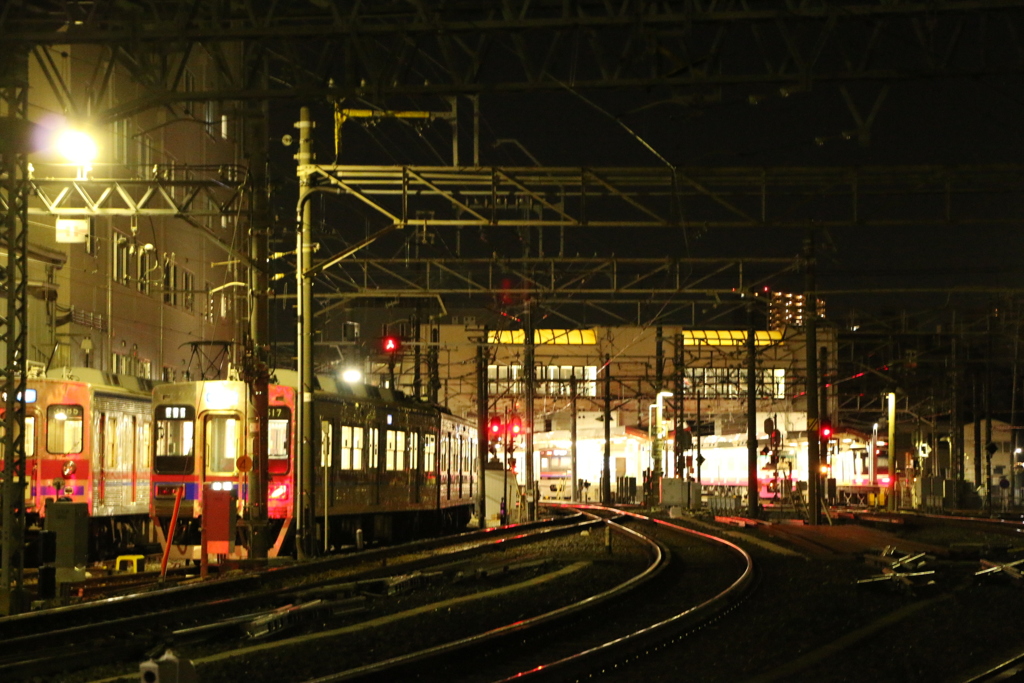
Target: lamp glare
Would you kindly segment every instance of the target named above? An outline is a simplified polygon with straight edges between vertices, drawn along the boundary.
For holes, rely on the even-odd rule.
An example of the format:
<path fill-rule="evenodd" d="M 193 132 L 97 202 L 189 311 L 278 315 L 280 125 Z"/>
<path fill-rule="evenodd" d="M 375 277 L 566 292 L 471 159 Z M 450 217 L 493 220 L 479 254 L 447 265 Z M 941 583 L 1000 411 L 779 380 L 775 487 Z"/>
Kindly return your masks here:
<path fill-rule="evenodd" d="M 86 132 L 69 129 L 61 132 L 57 138 L 56 145 L 58 152 L 69 161 L 78 165 L 88 165 L 97 158 L 98 150 L 95 142 Z"/>

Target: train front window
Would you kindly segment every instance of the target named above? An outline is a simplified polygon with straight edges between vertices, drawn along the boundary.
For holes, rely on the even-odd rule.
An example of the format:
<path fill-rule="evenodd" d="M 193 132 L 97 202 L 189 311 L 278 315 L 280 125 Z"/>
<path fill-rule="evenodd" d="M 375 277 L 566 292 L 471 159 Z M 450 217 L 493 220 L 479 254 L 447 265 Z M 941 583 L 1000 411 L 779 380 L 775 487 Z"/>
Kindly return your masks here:
<path fill-rule="evenodd" d="M 194 408 L 190 406 L 169 406 L 163 405 L 156 408 L 155 435 L 154 470 L 161 474 L 175 474 L 192 472 L 195 466 L 194 453 L 194 419 L 195 415 Z"/>
<path fill-rule="evenodd" d="M 81 453 L 83 449 L 84 409 L 79 405 L 52 405 L 47 408 L 47 451 L 52 454 L 62 454 Z"/>
<path fill-rule="evenodd" d="M 241 440 L 240 419 L 236 416 L 218 416 L 207 416 L 205 431 L 206 454 L 207 472 L 230 474 L 235 473 L 235 463 L 240 454 Z"/>
<path fill-rule="evenodd" d="M 285 474 L 289 471 L 290 417 L 291 413 L 289 408 L 281 406 L 271 406 L 269 410 L 268 425 L 268 470 L 270 474 Z"/>

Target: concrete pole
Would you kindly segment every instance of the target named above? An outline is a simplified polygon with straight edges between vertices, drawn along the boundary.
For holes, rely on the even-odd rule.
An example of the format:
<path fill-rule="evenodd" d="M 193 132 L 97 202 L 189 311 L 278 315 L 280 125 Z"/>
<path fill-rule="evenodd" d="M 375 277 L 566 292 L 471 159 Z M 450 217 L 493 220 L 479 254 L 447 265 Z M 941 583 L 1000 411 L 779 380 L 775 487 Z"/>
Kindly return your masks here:
<path fill-rule="evenodd" d="M 958 351 L 955 312 L 951 328 L 952 332 L 951 344 L 950 399 L 950 465 L 953 470 L 954 502 L 954 508 L 960 507 L 962 500 L 962 493 L 964 474 L 963 432 L 961 422 L 959 383 Z"/>
<path fill-rule="evenodd" d="M 297 281 L 297 366 L 299 377 L 298 395 L 296 399 L 296 422 L 298 430 L 296 449 L 296 474 L 298 482 L 298 494 L 295 514 L 296 524 L 296 545 L 299 557 L 312 555 L 313 456 L 312 451 L 313 417 L 312 413 L 313 383 L 311 281 L 306 272 L 311 266 L 312 242 L 311 236 L 312 224 L 310 196 L 313 190 L 309 165 L 313 163 L 312 138 L 312 123 L 308 106 L 300 109 L 300 120 L 296 125 L 300 133 L 297 174 L 299 179 L 298 222 L 296 239 Z"/>
<path fill-rule="evenodd" d="M 808 518 L 811 525 L 820 525 L 819 498 L 819 481 L 820 459 L 818 377 L 818 371 L 816 328 L 817 323 L 815 269 L 814 233 L 812 227 L 807 234 L 804 245 L 805 267 L 805 299 L 804 303 L 806 396 L 808 460 Z"/>
<path fill-rule="evenodd" d="M 601 502 L 605 505 L 611 505 L 612 501 L 610 479 L 611 436 L 610 432 L 611 412 L 611 386 L 610 355 L 606 355 L 604 369 L 605 373 L 604 392 L 604 439 L 603 472 L 601 496 Z"/>
<path fill-rule="evenodd" d="M 488 391 L 486 343 L 487 331 L 485 328 L 483 342 L 477 346 L 477 409 L 478 417 L 477 421 L 478 445 L 477 454 L 478 464 L 477 471 L 479 479 L 478 492 L 478 516 L 480 528 L 485 528 L 487 516 L 486 479 L 486 468 L 489 452 L 488 443 L 489 439 L 488 430 L 488 408 L 489 402 Z"/>
<path fill-rule="evenodd" d="M 523 457 L 525 468 L 525 476 L 527 511 L 527 521 L 535 521 L 537 512 L 537 487 L 535 473 L 534 442 L 534 424 L 535 374 L 534 331 L 532 309 L 532 301 L 527 301 L 525 315 L 526 322 L 524 340 L 525 423 L 525 443 Z"/>
<path fill-rule="evenodd" d="M 748 331 L 746 343 L 747 349 L 747 440 L 748 471 L 747 476 L 748 481 L 747 488 L 748 501 L 747 516 L 755 520 L 759 514 L 757 463 L 758 448 L 756 415 L 757 401 L 756 391 L 757 387 L 756 364 L 756 331 L 754 321 L 753 303 L 747 303 Z"/>
<path fill-rule="evenodd" d="M 251 310 L 249 331 L 252 355 L 248 365 L 247 379 L 250 383 L 258 429 L 253 449 L 253 465 L 249 477 L 249 520 L 251 535 L 250 555 L 255 559 L 266 558 L 269 550 L 268 525 L 268 372 L 266 348 L 269 342 L 269 304 L 268 299 L 269 279 L 267 268 L 270 223 L 267 178 L 267 104 L 250 109 L 247 119 L 248 129 L 247 141 L 252 182 L 252 219 L 250 227 L 250 256 L 249 277 Z"/>
<path fill-rule="evenodd" d="M 896 511 L 896 493 L 897 489 L 896 482 L 897 477 L 896 434 L 896 394 L 892 392 L 887 394 L 888 418 L 888 451 L 889 455 L 890 489 L 889 501 L 887 507 L 891 511 Z"/>
<path fill-rule="evenodd" d="M 578 478 L 578 464 L 577 437 L 578 439 L 577 424 L 578 384 L 575 372 L 573 368 L 570 380 L 571 410 L 570 431 L 571 475 L 572 479 L 571 486 L 571 500 L 575 502 L 579 501 Z"/>

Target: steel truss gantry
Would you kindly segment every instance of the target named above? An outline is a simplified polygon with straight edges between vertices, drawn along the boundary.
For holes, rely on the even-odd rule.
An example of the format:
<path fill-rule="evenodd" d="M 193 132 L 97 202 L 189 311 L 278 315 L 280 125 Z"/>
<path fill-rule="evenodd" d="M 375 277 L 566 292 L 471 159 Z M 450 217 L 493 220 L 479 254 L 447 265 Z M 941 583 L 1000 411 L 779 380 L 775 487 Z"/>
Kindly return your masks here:
<path fill-rule="evenodd" d="M 194 219 L 238 215 L 247 209 L 247 170 L 241 167 L 199 166 L 182 167 L 157 165 L 151 168 L 151 178 L 107 178 L 91 176 L 86 178 L 55 177 L 40 177 L 37 172 L 30 173 L 25 182 L 28 194 L 34 199 L 27 208 L 28 215 L 79 216 L 132 216 L 177 217 Z M 7 202 L 0 197 L 0 210 L 6 210 Z"/>
<path fill-rule="evenodd" d="M 649 167 L 618 168 L 351 166 L 314 164 L 299 166 L 298 173 L 315 185 L 331 187 L 371 208 L 388 224 L 397 228 L 507 227 L 628 228 L 786 228 L 866 226 L 898 227 L 955 224 L 1017 225 L 1024 218 L 1019 206 L 1006 200 L 1019 192 L 1024 176 L 1024 165 L 843 167 Z"/>
<path fill-rule="evenodd" d="M 600 0 L 562 0 L 378 3 L 338 0 L 298 3 L 240 0 L 228 3 L 205 0 L 159 0 L 130 4 L 76 0 L 60 3 L 27 0 L 0 11 L 0 37 L 35 46 L 38 62 L 47 68 L 46 47 L 81 43 L 107 46 L 109 60 L 125 66 L 149 90 L 143 97 L 114 105 L 104 116 L 113 120 L 157 105 L 188 101 L 361 96 L 373 99 L 384 95 L 445 96 L 493 91 L 575 90 L 657 88 L 683 105 L 719 101 L 724 89 L 741 84 L 753 100 L 808 90 L 816 83 L 839 83 L 859 133 L 864 134 L 887 91 L 886 84 L 901 80 L 1020 73 L 1024 68 L 1021 46 L 1024 12 L 1023 0 L 934 0 L 923 2 L 748 0 L 623 0 L 613 3 Z M 185 92 L 180 88 L 185 61 L 200 45 L 221 63 L 220 85 L 204 92 Z M 845 84 L 870 83 L 872 96 L 858 105 Z M 102 93 L 110 70 L 97 69 L 90 92 Z M 236 69 L 225 54 L 239 45 L 244 58 Z M 258 75 L 269 64 L 274 80 L 264 87 Z"/>
<path fill-rule="evenodd" d="M 1024 215 L 1015 197 L 1024 182 L 1023 165 L 967 166 L 679 168 L 427 167 L 299 164 L 298 177 L 307 179 L 310 196 L 318 190 L 340 197 L 325 207 L 324 232 L 314 236 L 325 256 L 302 269 L 308 279 L 319 278 L 317 317 L 360 299 L 534 297 L 548 305 L 576 303 L 623 322 L 635 322 L 632 317 L 668 304 L 677 312 L 699 302 L 719 303 L 762 283 L 799 271 L 798 255 L 769 258 L 757 253 L 727 258 L 690 258 L 675 253 L 672 244 L 685 231 L 733 230 L 752 237 L 769 228 L 790 229 L 797 240 L 808 229 L 835 229 L 1019 225 Z M 549 255 L 513 257 L 465 252 L 445 257 L 434 256 L 427 245 L 435 237 L 447 244 L 459 244 L 459 231 L 497 230 L 511 233 L 526 228 L 548 235 Z M 569 256 L 561 250 L 568 234 L 582 235 L 597 250 L 592 257 Z M 344 219 L 344 209 L 359 209 L 357 224 L 374 226 L 353 236 Z M 400 244 L 411 245 L 402 259 L 369 256 L 373 244 L 379 253 L 394 252 Z M 664 257 L 645 256 L 658 244 Z M 617 232 L 620 238 L 613 248 L 605 240 Z M 790 277 L 794 291 L 800 291 L 799 281 Z"/>

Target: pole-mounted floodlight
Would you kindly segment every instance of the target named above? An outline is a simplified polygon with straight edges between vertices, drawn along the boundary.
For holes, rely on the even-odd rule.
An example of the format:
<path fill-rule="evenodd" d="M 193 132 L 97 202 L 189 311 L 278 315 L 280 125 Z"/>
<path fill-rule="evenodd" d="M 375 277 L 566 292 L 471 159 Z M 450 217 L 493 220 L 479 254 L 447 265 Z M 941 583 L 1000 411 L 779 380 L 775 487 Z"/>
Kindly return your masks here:
<path fill-rule="evenodd" d="M 350 367 L 343 370 L 341 377 L 343 381 L 349 384 L 356 384 L 362 382 L 363 378 L 363 374 L 359 369 Z"/>
<path fill-rule="evenodd" d="M 91 169 L 91 165 L 98 155 L 98 148 L 94 139 L 87 133 L 81 130 L 66 128 L 59 131 L 54 140 L 54 147 L 59 154 L 79 168 L 78 174 L 81 179 Z"/>

